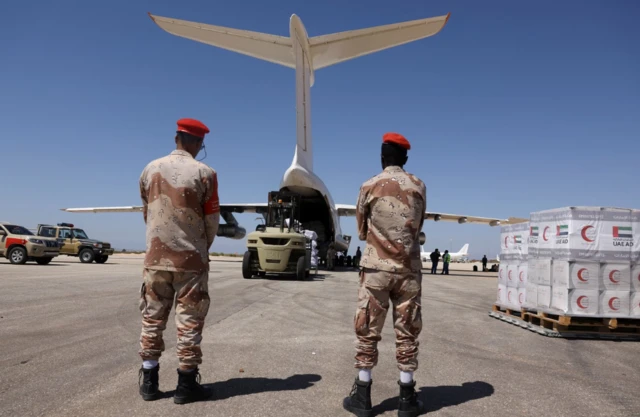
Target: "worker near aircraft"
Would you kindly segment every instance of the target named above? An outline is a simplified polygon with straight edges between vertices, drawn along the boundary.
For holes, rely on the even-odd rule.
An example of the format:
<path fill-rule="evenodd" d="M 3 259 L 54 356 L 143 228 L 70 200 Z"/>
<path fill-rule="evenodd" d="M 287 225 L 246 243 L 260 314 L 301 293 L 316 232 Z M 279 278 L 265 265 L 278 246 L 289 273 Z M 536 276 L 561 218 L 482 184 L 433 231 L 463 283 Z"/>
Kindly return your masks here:
<path fill-rule="evenodd" d="M 217 172 L 194 158 L 203 147 L 204 136 L 210 131 L 203 123 L 193 119 L 182 119 L 177 122 L 176 149 L 168 155 L 150 162 L 144 169 L 139 180 L 147 242 L 143 273 L 143 282 L 140 291 L 140 307 L 142 314 L 142 327 L 139 353 L 143 361 L 140 373 L 143 378 L 139 390 L 141 396 L 146 401 L 160 398 L 158 361 L 164 349 L 163 335 L 175 297 L 176 303 L 175 315 L 177 332 L 178 381 L 174 396 L 174 403 L 182 404 L 205 399 L 213 393 L 199 384 L 198 380 L 202 354 L 200 346 L 205 319 L 209 309 L 210 299 L 208 292 L 209 251 L 218 230 L 220 213 Z"/>
<path fill-rule="evenodd" d="M 443 256 L 443 269 L 441 274 L 444 274 L 449 275 L 449 264 L 451 259 L 451 255 L 450 255 L 448 250 L 445 250 L 445 252 Z"/>
<path fill-rule="evenodd" d="M 488 271 L 487 270 L 487 264 L 488 260 L 486 256 L 487 255 L 483 255 L 482 261 L 483 271 L 484 272 Z"/>
<path fill-rule="evenodd" d="M 437 267 L 439 262 L 440 256 L 441 256 L 439 251 L 436 247 L 435 251 L 430 254 L 430 257 L 432 264 L 431 274 L 436 274 L 437 272 Z"/>
<path fill-rule="evenodd" d="M 359 263 L 362 256 L 362 254 L 359 246 L 358 246 L 355 254 L 353 260 L 354 258 L 354 267 L 357 268 L 359 267 Z"/>
<path fill-rule="evenodd" d="M 331 271 L 335 269 L 335 264 L 336 252 L 334 243 L 333 242 L 329 244 L 327 252 L 327 269 Z"/>
<path fill-rule="evenodd" d="M 372 370 L 378 363 L 377 344 L 380 340 L 385 320 L 391 301 L 396 337 L 396 361 L 400 372 L 398 409 L 406 416 L 417 416 L 422 410 L 422 404 L 417 398 L 413 373 L 418 367 L 418 337 L 422 329 L 421 298 L 422 283 L 419 235 L 422 229 L 426 207 L 426 187 L 420 179 L 404 170 L 410 145 L 406 138 L 396 133 L 388 133 L 383 136 L 381 152 L 382 172 L 362 184 L 357 201 L 356 217 L 359 239 L 367 242 L 360 263 L 360 284 L 358 294 L 358 303 L 354 319 L 356 338 L 355 368 L 359 370 L 349 397 L 345 398 L 343 405 L 346 410 L 358 415 L 367 414 L 372 408 L 371 400 Z"/>

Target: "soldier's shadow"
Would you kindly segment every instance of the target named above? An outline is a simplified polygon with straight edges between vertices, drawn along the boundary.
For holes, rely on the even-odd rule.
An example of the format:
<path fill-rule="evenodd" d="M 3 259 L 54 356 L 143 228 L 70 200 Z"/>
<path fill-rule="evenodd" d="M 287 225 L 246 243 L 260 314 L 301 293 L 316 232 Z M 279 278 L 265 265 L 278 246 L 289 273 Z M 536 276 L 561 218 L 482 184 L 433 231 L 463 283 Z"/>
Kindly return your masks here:
<path fill-rule="evenodd" d="M 474 382 L 466 382 L 459 386 L 451 386 L 421 387 L 417 393 L 418 397 L 424 404 L 424 409 L 421 415 L 439 410 L 443 408 L 459 405 L 469 401 L 491 396 L 494 392 L 494 388 L 491 384 L 481 381 Z M 377 415 L 385 412 L 397 410 L 398 400 L 398 396 L 384 400 L 373 408 L 373 414 Z"/>
<path fill-rule="evenodd" d="M 219 401 L 238 396 L 255 394 L 264 392 L 291 391 L 306 389 L 311 387 L 316 382 L 321 380 L 321 376 L 316 374 L 296 374 L 285 379 L 277 378 L 251 377 L 230 379 L 226 381 L 222 381 L 206 384 L 202 384 L 204 387 L 213 389 L 213 396 L 206 401 Z M 176 391 L 168 391 L 164 393 L 164 397 L 172 397 Z"/>

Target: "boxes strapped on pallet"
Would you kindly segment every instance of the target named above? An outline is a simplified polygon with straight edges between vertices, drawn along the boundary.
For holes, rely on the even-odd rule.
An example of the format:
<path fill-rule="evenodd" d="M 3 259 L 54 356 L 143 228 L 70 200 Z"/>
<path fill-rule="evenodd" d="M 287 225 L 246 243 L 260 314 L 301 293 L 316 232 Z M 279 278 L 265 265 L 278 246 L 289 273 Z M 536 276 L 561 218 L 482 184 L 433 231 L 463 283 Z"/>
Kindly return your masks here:
<path fill-rule="evenodd" d="M 528 245 L 528 223 L 520 223 L 518 224 L 501 226 L 501 245 L 500 262 L 498 276 L 498 298 L 497 303 L 509 309 L 520 309 L 526 301 L 527 267 Z"/>

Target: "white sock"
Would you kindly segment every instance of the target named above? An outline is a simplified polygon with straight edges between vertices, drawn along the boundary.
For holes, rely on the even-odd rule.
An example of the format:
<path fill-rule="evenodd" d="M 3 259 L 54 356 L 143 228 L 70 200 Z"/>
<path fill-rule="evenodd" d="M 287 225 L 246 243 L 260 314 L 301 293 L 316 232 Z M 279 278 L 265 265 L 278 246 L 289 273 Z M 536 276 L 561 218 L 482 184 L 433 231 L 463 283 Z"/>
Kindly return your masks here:
<path fill-rule="evenodd" d="M 369 382 L 371 379 L 371 369 L 361 369 L 359 372 L 358 379 L 363 382 Z"/>
<path fill-rule="evenodd" d="M 143 363 L 143 368 L 146 369 L 150 369 L 154 368 L 158 365 L 158 361 L 154 360 L 144 360 Z"/>
<path fill-rule="evenodd" d="M 413 372 L 407 372 L 401 371 L 400 376 L 400 381 L 403 383 L 411 383 L 413 380 Z"/>

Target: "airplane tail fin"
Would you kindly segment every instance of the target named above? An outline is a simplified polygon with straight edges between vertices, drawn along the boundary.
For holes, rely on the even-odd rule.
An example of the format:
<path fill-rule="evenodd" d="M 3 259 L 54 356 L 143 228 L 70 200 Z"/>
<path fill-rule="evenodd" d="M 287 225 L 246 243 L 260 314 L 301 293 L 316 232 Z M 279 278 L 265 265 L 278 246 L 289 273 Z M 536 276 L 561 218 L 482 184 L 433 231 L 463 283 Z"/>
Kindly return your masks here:
<path fill-rule="evenodd" d="M 294 14 L 290 19 L 290 36 L 286 37 L 251 31 L 193 22 L 153 15 L 149 13 L 150 18 L 161 28 L 170 34 L 221 48 L 291 68 L 296 69 L 297 144 L 293 163 L 311 172 L 313 168 L 313 158 L 310 110 L 310 88 L 314 83 L 314 71 L 355 58 L 432 36 L 440 32 L 447 22 L 450 14 L 441 16 L 336 33 L 309 38 L 300 18 Z"/>
<path fill-rule="evenodd" d="M 469 244 L 465 244 L 461 249 L 459 252 L 462 255 L 467 255 L 468 253 Z"/>

